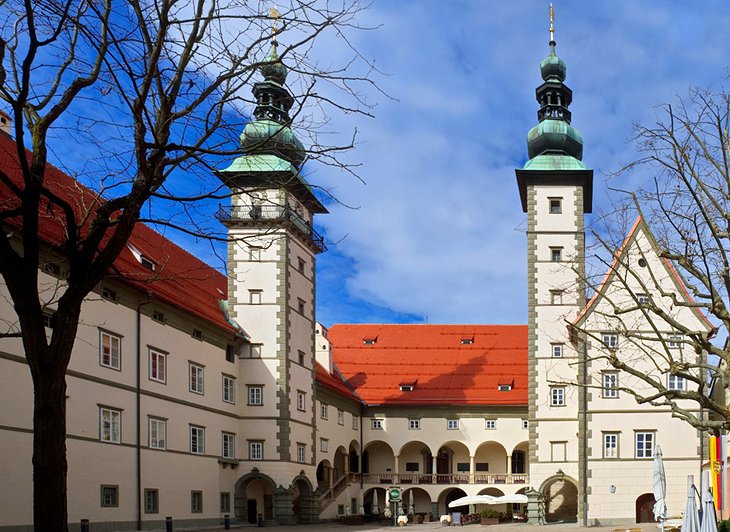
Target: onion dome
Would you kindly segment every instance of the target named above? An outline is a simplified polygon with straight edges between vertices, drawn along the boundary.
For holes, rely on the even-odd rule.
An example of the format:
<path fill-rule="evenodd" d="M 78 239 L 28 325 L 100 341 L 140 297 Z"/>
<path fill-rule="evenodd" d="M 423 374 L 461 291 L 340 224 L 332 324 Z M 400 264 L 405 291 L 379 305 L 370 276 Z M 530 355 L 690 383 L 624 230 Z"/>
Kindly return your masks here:
<path fill-rule="evenodd" d="M 580 166 L 583 154 L 583 140 L 579 131 L 570 125 L 572 117 L 568 107 L 572 101 L 572 92 L 564 83 L 566 76 L 566 63 L 555 54 L 555 41 L 550 40 L 550 54 L 540 63 L 540 69 L 543 82 L 536 90 L 536 98 L 541 106 L 538 112 L 539 124 L 530 130 L 527 136 L 528 154 L 530 161 L 542 155 L 566 156 L 575 160 Z M 525 168 L 531 164 L 529 160 Z"/>
<path fill-rule="evenodd" d="M 267 154 L 274 155 L 283 159 L 298 167 L 302 164 L 305 158 L 305 148 L 290 128 L 291 119 L 288 113 L 293 104 L 293 98 L 284 85 L 287 74 L 287 69 L 280 60 L 277 53 L 277 43 L 273 41 L 271 50 L 259 68 L 264 80 L 255 84 L 252 91 L 256 99 L 257 104 L 253 114 L 255 119 L 247 124 L 240 138 L 240 145 L 246 155 Z"/>

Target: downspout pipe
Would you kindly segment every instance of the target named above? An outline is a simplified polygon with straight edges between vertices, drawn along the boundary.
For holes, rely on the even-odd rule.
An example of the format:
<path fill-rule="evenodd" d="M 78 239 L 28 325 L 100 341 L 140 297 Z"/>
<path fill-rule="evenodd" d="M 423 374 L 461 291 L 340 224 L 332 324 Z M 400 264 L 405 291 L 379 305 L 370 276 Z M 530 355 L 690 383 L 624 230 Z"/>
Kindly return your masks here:
<path fill-rule="evenodd" d="M 583 527 L 588 527 L 588 429 L 588 388 L 587 347 L 587 341 L 584 337 L 582 344 L 583 366 L 583 370 L 581 390 L 581 398 L 583 410 L 583 414 L 581 422 L 581 430 L 582 434 L 581 443 L 582 449 L 583 473 L 581 477 L 583 505 L 582 506 L 582 523 Z"/>
<path fill-rule="evenodd" d="M 136 308 L 136 378 L 135 393 L 136 415 L 136 440 L 135 444 L 136 474 L 136 530 L 142 530 L 142 484 L 141 461 L 141 357 L 142 352 L 141 329 L 141 311 L 142 307 L 151 303 L 151 296 L 147 292 L 147 300 L 139 303 Z"/>

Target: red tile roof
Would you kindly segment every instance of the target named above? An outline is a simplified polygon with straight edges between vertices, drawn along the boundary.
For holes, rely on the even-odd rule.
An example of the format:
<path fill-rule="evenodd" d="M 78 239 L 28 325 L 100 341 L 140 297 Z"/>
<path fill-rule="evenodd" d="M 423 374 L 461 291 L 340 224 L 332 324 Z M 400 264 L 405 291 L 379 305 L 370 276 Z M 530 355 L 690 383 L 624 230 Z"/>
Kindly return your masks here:
<path fill-rule="evenodd" d="M 226 300 L 227 281 L 226 277 L 149 227 L 141 223 L 136 225 L 129 242 L 145 256 L 156 263 L 155 271 L 147 270 L 126 247 L 115 262 L 110 277 L 118 276 L 127 283 L 146 291 L 155 299 L 161 300 L 180 308 L 215 326 L 234 332 L 234 329 L 226 319 L 219 305 L 219 300 Z M 94 205 L 104 201 L 99 195 L 49 163 L 46 173 L 46 183 L 50 190 L 71 204 L 78 214 L 94 210 Z M 45 242 L 55 247 L 63 243 L 65 231 L 64 219 L 59 210 L 43 208 L 40 215 L 39 236 Z M 12 181 L 22 186 L 22 181 L 15 142 L 10 136 L 0 133 L 0 169 L 9 176 Z M 0 182 L 0 209 L 7 210 L 18 204 L 18 200 L 7 186 Z M 18 218 L 3 222 L 20 229 Z"/>
<path fill-rule="evenodd" d="M 507 406 L 527 404 L 527 325 L 353 325 L 333 325 L 328 331 L 335 363 L 359 396 L 369 405 L 426 405 L 449 404 Z M 400 391 L 400 383 L 417 381 L 413 392 Z M 507 382 L 514 382 L 511 391 L 498 391 L 498 385 Z M 473 343 L 461 343 L 462 338 L 473 338 Z M 374 344 L 365 344 L 364 339 L 376 339 Z"/>
<path fill-rule="evenodd" d="M 359 403 L 362 403 L 362 399 L 355 394 L 342 379 L 338 374 L 339 372 L 335 369 L 334 374 L 330 374 L 322 365 L 316 362 L 315 365 L 317 383 L 328 388 L 337 393 Z"/>

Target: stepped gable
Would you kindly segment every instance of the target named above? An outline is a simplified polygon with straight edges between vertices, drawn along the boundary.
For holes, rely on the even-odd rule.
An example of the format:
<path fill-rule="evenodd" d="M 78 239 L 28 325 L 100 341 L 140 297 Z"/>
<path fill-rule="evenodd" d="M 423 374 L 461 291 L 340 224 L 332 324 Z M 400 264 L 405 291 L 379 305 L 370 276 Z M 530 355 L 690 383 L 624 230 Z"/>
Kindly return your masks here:
<path fill-rule="evenodd" d="M 527 378 L 527 325 L 332 325 L 328 330 L 334 361 L 345 379 L 368 405 L 438 405 L 527 406 L 528 383 Z"/>
<path fill-rule="evenodd" d="M 138 222 L 128 242 L 156 265 L 153 272 L 142 265 L 129 248 L 125 247 L 113 266 L 109 276 L 147 292 L 155 299 L 163 301 L 181 309 L 217 327 L 236 332 L 221 310 L 219 300 L 226 300 L 227 280 L 225 276 L 144 224 Z M 49 164 L 46 171 L 46 183 L 50 191 L 69 202 L 80 216 L 84 213 L 93 213 L 96 208 L 105 201 L 99 194 L 86 187 L 54 166 Z M 66 228 L 60 210 L 42 208 L 39 224 L 39 237 L 53 248 L 58 248 L 63 241 Z M 23 185 L 15 142 L 10 136 L 0 133 L 0 169 L 16 183 Z M 18 202 L 6 185 L 0 183 L 0 204 L 4 210 L 12 208 Z M 4 221 L 5 227 L 21 230 L 19 219 L 11 219 Z"/>

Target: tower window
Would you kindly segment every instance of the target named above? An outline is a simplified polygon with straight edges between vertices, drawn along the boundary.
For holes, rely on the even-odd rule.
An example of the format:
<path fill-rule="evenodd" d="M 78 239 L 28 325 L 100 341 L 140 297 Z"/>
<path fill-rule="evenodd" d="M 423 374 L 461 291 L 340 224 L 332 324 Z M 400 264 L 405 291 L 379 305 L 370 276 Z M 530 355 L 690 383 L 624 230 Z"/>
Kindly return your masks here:
<path fill-rule="evenodd" d="M 557 344 L 551 344 L 552 357 L 554 357 L 558 358 L 563 357 L 564 353 L 564 344 L 560 343 L 555 343 Z"/>
<path fill-rule="evenodd" d="M 551 290 L 550 292 L 551 300 L 551 304 L 555 305 L 559 305 L 563 303 L 563 291 L 561 290 Z"/>
<path fill-rule="evenodd" d="M 561 247 L 551 247 L 550 250 L 550 258 L 551 262 L 561 262 L 562 260 L 562 254 L 563 248 Z"/>
<path fill-rule="evenodd" d="M 260 290 L 249 290 L 249 303 L 252 304 L 261 304 L 262 302 L 262 291 Z"/>
<path fill-rule="evenodd" d="M 562 198 L 549 198 L 549 210 L 550 214 L 558 214 L 562 213 Z"/>

